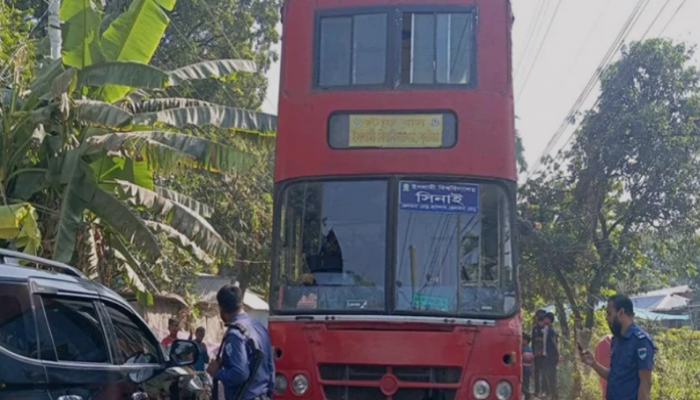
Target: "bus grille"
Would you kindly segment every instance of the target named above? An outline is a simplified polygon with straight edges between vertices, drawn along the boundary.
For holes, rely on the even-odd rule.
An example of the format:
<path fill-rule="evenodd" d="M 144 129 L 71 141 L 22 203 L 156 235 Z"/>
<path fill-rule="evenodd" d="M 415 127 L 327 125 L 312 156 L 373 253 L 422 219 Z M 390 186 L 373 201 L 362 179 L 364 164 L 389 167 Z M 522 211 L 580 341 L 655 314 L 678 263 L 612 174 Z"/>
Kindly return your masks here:
<path fill-rule="evenodd" d="M 320 364 L 319 372 L 326 400 L 455 400 L 461 379 L 462 369 L 458 367 L 400 366 L 357 365 L 343 364 Z M 381 388 L 381 380 L 386 377 L 393 377 L 398 384 L 395 393 L 384 393 Z"/>
<path fill-rule="evenodd" d="M 378 381 L 387 373 L 387 367 L 382 366 L 366 365 L 327 364 L 319 365 L 320 375 L 323 380 L 352 381 Z"/>
<path fill-rule="evenodd" d="M 323 387 L 325 396 L 329 400 L 381 400 L 385 398 L 379 387 L 363 387 L 341 386 L 335 386 L 327 385 Z"/>
<path fill-rule="evenodd" d="M 461 376 L 461 368 L 449 367 L 393 367 L 393 373 L 400 381 L 415 382 L 448 383 L 459 383 Z"/>

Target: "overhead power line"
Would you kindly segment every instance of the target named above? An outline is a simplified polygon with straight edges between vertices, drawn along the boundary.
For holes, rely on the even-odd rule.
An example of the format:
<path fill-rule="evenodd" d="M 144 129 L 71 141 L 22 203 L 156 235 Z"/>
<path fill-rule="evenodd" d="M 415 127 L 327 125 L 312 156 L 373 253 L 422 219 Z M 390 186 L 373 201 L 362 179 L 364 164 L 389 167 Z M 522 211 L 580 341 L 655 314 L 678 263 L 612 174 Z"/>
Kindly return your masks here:
<path fill-rule="evenodd" d="M 643 13 L 650 0 L 639 0 L 638 2 L 598 66 L 581 93 L 553 136 L 537 160 L 528 173 L 527 180 L 538 170 L 544 157 L 552 150 L 569 125 L 572 118 L 574 118 L 581 108 L 599 80 L 601 75 L 610 64 L 614 56 L 638 21 L 640 17 Z"/>
<path fill-rule="evenodd" d="M 556 7 L 545 32 L 544 36 L 541 41 L 538 49 L 535 55 L 535 57 L 531 65 L 525 78 L 524 82 L 518 95 L 516 101 L 516 106 L 527 86 L 528 82 L 533 70 L 537 63 L 538 59 L 546 41 L 559 10 L 562 2 L 562 0 L 558 0 Z"/>
<path fill-rule="evenodd" d="M 650 30 L 656 22 L 661 14 L 662 14 L 666 7 L 670 2 L 670 0 L 667 1 L 657 14 L 654 19 L 640 39 L 640 41 L 643 41 Z M 567 146 L 573 138 L 576 132 L 581 125 L 580 123 L 577 128 L 573 130 L 569 136 L 564 144 L 563 149 Z M 602 97 L 602 92 L 597 98 L 594 104 L 590 109 L 595 109 L 601 101 Z M 610 123 L 609 121 L 606 125 L 606 130 Z M 631 73 L 633 72 L 628 72 L 625 77 Z M 620 89 L 621 88 L 616 88 L 616 91 Z"/>
<path fill-rule="evenodd" d="M 667 0 L 664 4 L 661 9 L 657 14 L 652 22 L 644 33 L 642 37 L 642 41 L 643 40 L 655 24 L 659 18 L 660 16 L 669 4 L 671 0 Z"/>
<path fill-rule="evenodd" d="M 574 57 L 572 62 L 567 71 L 562 77 L 556 87 L 562 88 L 564 82 L 571 73 L 574 67 L 578 62 L 583 52 L 593 35 L 602 19 L 606 12 L 609 5 L 611 4 L 612 0 L 607 0 L 600 12 L 596 18 L 594 23 L 586 34 L 586 38 Z"/>
<path fill-rule="evenodd" d="M 518 62 L 515 67 L 516 74 L 520 72 L 520 67 L 523 63 L 534 39 L 536 30 L 539 26 L 541 18 L 545 13 L 545 5 L 547 4 L 546 0 L 540 0 L 539 6 L 536 12 L 536 14 L 532 22 L 529 27 L 526 35 L 527 39 L 525 44 L 524 49 L 520 55 Z M 539 32 L 539 29 L 536 31 Z"/>
<path fill-rule="evenodd" d="M 652 22 L 649 26 L 640 40 L 641 41 L 645 39 L 648 33 L 665 9 L 670 2 L 670 0 L 668 0 L 660 10 L 657 14 Z M 563 148 L 567 146 L 573 138 L 576 132 L 581 125 L 583 121 L 582 120 L 576 129 L 574 129 L 565 142 Z M 594 104 L 590 109 L 595 109 L 601 101 L 602 97 L 602 92 L 597 98 Z M 621 81 L 625 81 L 627 77 L 635 71 L 628 71 L 623 77 Z M 618 87 L 613 88 L 615 93 L 619 92 L 622 88 L 618 81 Z M 613 120 L 608 120 L 603 130 L 607 130 Z M 612 135 L 611 131 L 603 140 L 604 143 Z M 560 154 L 557 156 L 561 156 L 561 152 Z"/>
<path fill-rule="evenodd" d="M 687 1 L 688 0 L 683 0 L 672 16 L 669 20 L 665 25 L 659 34 L 659 36 L 663 35 L 663 34 L 668 27 L 675 18 L 680 11 L 683 7 Z"/>

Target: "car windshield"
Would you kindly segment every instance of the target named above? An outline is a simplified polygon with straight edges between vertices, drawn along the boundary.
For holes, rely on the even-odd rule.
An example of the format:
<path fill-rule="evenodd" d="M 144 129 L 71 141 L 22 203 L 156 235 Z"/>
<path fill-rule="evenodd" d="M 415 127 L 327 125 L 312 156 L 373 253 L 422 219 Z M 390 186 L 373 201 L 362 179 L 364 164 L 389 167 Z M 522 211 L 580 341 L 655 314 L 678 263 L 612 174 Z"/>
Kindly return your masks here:
<path fill-rule="evenodd" d="M 515 284 L 511 256 L 510 226 L 507 197 L 501 187 L 491 184 L 403 181 L 391 183 L 379 180 L 300 183 L 291 185 L 283 192 L 277 269 L 275 273 L 276 283 L 273 293 L 273 307 L 286 311 L 390 311 L 385 302 L 385 292 L 391 291 L 394 298 L 394 310 L 419 314 L 509 314 L 515 307 Z M 393 284 L 387 283 L 387 243 L 391 242 L 386 228 L 392 225 L 397 227 L 395 236 L 396 252 Z M 398 211 L 394 218 L 387 215 L 390 186 L 398 190 L 399 202 L 392 207 Z"/>

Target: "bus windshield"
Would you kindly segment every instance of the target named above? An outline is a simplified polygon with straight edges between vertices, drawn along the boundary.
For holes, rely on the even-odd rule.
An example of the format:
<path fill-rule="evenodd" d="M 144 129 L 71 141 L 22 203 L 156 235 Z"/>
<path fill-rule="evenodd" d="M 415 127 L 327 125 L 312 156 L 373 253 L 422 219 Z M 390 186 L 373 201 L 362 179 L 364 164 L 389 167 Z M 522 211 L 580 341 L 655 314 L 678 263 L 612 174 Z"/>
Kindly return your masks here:
<path fill-rule="evenodd" d="M 402 182 L 400 184 L 397 238 L 396 289 L 396 310 L 419 312 L 442 312 L 452 314 L 508 314 L 515 308 L 515 285 L 510 234 L 509 204 L 504 191 L 497 185 L 487 184 L 424 182 Z"/>
<path fill-rule="evenodd" d="M 296 313 L 315 312 L 394 312 L 431 315 L 448 315 L 508 314 L 515 309 L 515 283 L 511 252 L 509 204 L 505 191 L 495 184 L 485 184 L 400 180 L 349 180 L 345 181 L 316 181 L 291 184 L 282 192 L 277 252 L 273 274 L 272 306 L 277 310 Z M 391 191 L 395 192 L 398 203 L 389 204 Z M 394 247 L 397 254 L 389 253 Z"/>
<path fill-rule="evenodd" d="M 282 219 L 280 234 L 279 270 L 276 274 L 281 292 L 277 292 L 280 298 L 277 305 L 280 309 L 321 310 L 385 310 L 385 299 L 387 203 L 388 182 L 384 181 L 342 181 L 293 184 L 285 191 L 281 213 Z"/>

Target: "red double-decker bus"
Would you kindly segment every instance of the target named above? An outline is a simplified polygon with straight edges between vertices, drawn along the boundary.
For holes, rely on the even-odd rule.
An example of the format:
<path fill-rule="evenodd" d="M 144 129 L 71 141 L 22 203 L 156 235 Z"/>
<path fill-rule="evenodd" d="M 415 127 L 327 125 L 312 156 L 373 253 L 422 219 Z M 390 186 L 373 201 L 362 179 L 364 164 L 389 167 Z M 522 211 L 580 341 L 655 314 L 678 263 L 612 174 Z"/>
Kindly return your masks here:
<path fill-rule="evenodd" d="M 515 187 L 514 124 L 511 70 L 511 12 L 509 0 L 286 0 L 284 5 L 279 116 L 275 170 L 275 209 L 269 329 L 276 355 L 276 398 L 326 400 L 416 400 L 519 399 L 521 378 L 519 305 L 515 243 Z"/>

